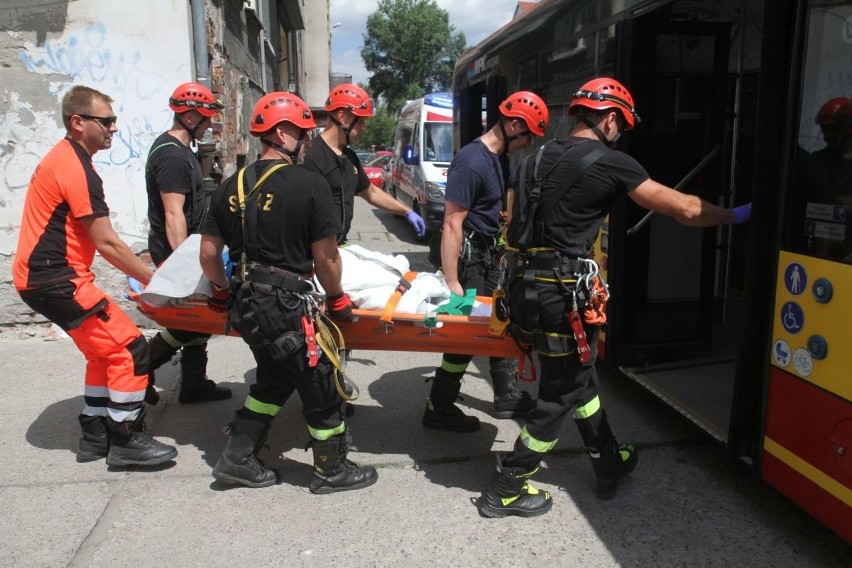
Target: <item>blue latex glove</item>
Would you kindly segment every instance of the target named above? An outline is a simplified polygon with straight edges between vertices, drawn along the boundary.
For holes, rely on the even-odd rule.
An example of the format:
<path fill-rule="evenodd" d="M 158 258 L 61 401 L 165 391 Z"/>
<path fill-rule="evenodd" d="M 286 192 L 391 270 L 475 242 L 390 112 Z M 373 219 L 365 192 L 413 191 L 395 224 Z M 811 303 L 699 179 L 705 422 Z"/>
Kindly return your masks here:
<path fill-rule="evenodd" d="M 750 201 L 749 203 L 736 207 L 732 209 L 735 215 L 734 224 L 741 224 L 745 223 L 749 221 L 751 217 L 752 208 L 752 204 Z"/>
<path fill-rule="evenodd" d="M 424 220 L 416 213 L 412 210 L 406 214 L 406 219 L 413 227 L 418 237 L 423 237 L 426 233 L 426 228 Z"/>
<path fill-rule="evenodd" d="M 143 288 L 142 283 L 132 277 L 128 276 L 127 277 L 128 288 L 133 292 L 138 294 L 142 292 Z"/>

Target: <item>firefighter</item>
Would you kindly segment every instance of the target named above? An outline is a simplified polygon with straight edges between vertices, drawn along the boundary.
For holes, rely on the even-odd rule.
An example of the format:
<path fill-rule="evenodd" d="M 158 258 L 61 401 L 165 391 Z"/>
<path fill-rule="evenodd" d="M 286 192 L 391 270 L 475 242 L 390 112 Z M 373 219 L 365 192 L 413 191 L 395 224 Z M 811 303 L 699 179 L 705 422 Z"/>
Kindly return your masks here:
<path fill-rule="evenodd" d="M 500 273 L 499 264 L 498 236 L 501 229 L 500 216 L 512 176 L 507 155 L 528 147 L 535 136 L 543 136 L 548 123 L 548 110 L 542 99 L 534 93 L 522 91 L 511 95 L 500 104 L 500 119 L 489 131 L 461 149 L 451 162 L 447 177 L 444 220 L 440 244 L 441 267 L 451 292 L 463 297 L 466 289 L 476 289 L 477 295 L 491 295 L 497 284 Z M 468 354 L 444 354 L 440 366 L 436 370 L 422 420 L 423 427 L 464 432 L 478 431 L 481 426 L 477 417 L 465 415 L 455 404 L 461 387 L 462 378 L 473 357 Z M 535 405 L 528 394 L 517 389 L 517 368 L 514 360 L 492 357 L 490 361 L 490 373 L 494 388 L 495 416 L 502 418 L 523 415 Z"/>
<path fill-rule="evenodd" d="M 92 165 L 92 157 L 99 150 L 110 149 L 117 122 L 109 96 L 84 86 L 74 86 L 62 98 L 62 116 L 67 135 L 41 161 L 32 177 L 27 191 L 13 268 L 14 285 L 25 303 L 67 332 L 86 359 L 84 407 L 78 418 L 81 428 L 77 462 L 89 462 L 104 458 L 109 466 L 140 465 L 157 465 L 176 458 L 177 450 L 152 438 L 144 429 L 144 398 L 148 377 L 148 348 L 144 336 L 114 301 L 95 285 L 91 266 L 96 251 L 114 267 L 144 284 L 150 281 L 153 271 L 138 259 L 116 233 L 111 223 L 102 181 Z"/>
<path fill-rule="evenodd" d="M 653 181 L 636 159 L 610 148 L 623 132 L 633 129 L 639 121 L 630 92 L 619 82 L 609 78 L 598 78 L 588 82 L 573 94 L 567 113 L 577 119 L 568 138 L 550 141 L 527 157 L 517 191 L 507 245 L 515 251 L 508 289 L 510 334 L 540 355 L 540 384 L 537 406 L 530 412 L 511 453 L 498 462 L 497 472 L 477 503 L 480 513 L 487 517 L 534 516 L 546 513 L 553 506 L 550 493 L 533 488 L 528 481 L 537 472 L 541 460 L 556 444 L 569 419 L 573 419 L 583 439 L 596 476 L 596 495 L 605 500 L 615 496 L 619 481 L 636 467 L 639 454 L 634 446 L 617 444 L 600 401 L 595 363 L 606 292 L 589 260 L 600 225 L 619 195 L 627 195 L 639 205 L 671 217 L 684 224 L 703 227 L 749 221 L 751 203 L 727 210 Z"/>
<path fill-rule="evenodd" d="M 314 273 L 326 294 L 328 311 L 332 317 L 352 318 L 352 303 L 341 287 L 341 262 L 335 238 L 343 229 L 338 217 L 327 213 L 334 208 L 328 184 L 322 176 L 295 166 L 311 143 L 310 132 L 316 125 L 310 109 L 302 99 L 288 93 L 276 92 L 263 96 L 254 107 L 250 131 L 265 147 L 259 160 L 227 179 L 214 193 L 202 230 L 200 260 L 205 276 L 213 283 L 209 307 L 221 312 L 230 309 L 230 322 L 249 346 L 257 362 L 256 382 L 230 425 L 228 443 L 212 472 L 219 481 L 253 487 L 275 485 L 277 475 L 257 458 L 271 423 L 294 388 L 298 391 L 307 424 L 314 458 L 314 473 L 309 490 L 315 494 L 366 488 L 378 479 L 374 467 L 359 467 L 347 458 L 351 440 L 343 418 L 343 401 L 332 348 L 317 349 L 320 300 L 310 279 Z M 226 243 L 232 260 L 237 263 L 233 292 L 225 274 L 221 254 Z"/>
<path fill-rule="evenodd" d="M 191 82 L 178 85 L 169 100 L 169 107 L 174 113 L 172 127 L 155 140 L 148 154 L 146 166 L 146 185 L 148 197 L 149 252 L 154 263 L 159 267 L 189 235 L 199 231 L 206 206 L 206 200 L 200 162 L 190 146 L 211 127 L 211 121 L 223 108 L 208 87 L 198 83 Z M 160 397 L 155 389 L 155 370 L 167 362 L 180 350 L 181 381 L 178 399 L 181 403 L 225 400 L 232 396 L 230 389 L 218 385 L 207 377 L 207 343 L 211 335 L 188 331 L 169 328 L 157 333 L 149 342 L 151 362 L 146 400 L 151 404 L 156 404 Z"/>
<path fill-rule="evenodd" d="M 340 245 L 346 244 L 354 213 L 354 196 L 359 196 L 374 206 L 394 214 L 403 215 L 412 226 L 419 238 L 425 236 L 426 230 L 425 223 L 419 215 L 370 182 L 356 153 L 349 147 L 363 131 L 367 121 L 373 114 L 373 102 L 364 89 L 352 84 L 345 83 L 334 87 L 329 94 L 324 107 L 328 117 L 326 127 L 314 145 L 306 151 L 303 167 L 320 174 L 326 178 L 332 189 L 335 204 L 339 212 L 342 228 L 337 240 Z"/>
<path fill-rule="evenodd" d="M 814 152 L 813 156 L 823 165 L 827 176 L 831 192 L 848 210 L 852 210 L 852 100 L 844 97 L 835 97 L 824 103 L 817 114 L 815 121 L 821 128 L 826 147 Z M 852 235 L 847 234 L 847 250 L 852 250 Z"/>

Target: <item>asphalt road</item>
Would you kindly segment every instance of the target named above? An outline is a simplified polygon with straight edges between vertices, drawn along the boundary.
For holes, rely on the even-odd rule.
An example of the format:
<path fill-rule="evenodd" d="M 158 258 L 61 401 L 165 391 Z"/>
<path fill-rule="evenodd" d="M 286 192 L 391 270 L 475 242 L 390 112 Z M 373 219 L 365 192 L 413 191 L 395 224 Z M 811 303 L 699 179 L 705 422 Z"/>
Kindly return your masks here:
<path fill-rule="evenodd" d="M 463 386 L 463 407 L 483 420 L 481 432 L 463 434 L 426 430 L 419 425 L 429 386 L 425 381 L 441 358 L 439 354 L 356 350 L 348 371 L 363 393 L 350 423 L 358 450 L 351 459 L 378 467 L 380 481 L 366 490 L 319 496 L 308 493 L 312 457 L 304 449 L 308 434 L 295 397 L 280 412 L 261 458 L 280 473 L 280 484 L 262 489 L 221 487 L 209 473 L 226 441 L 222 430 L 244 398 L 255 372 L 250 352 L 238 338 L 216 337 L 210 342 L 210 378 L 235 390 L 234 400 L 185 406 L 177 403 L 178 366 L 170 366 L 157 375 L 163 401 L 148 413 L 148 429 L 157 437 L 179 447 L 178 459 L 158 469 L 108 469 L 102 461 L 80 465 L 74 460 L 85 362 L 69 339 L 0 340 L 0 372 L 7 395 L 0 403 L 0 449 L 0 566 L 90 567 L 147 566 L 491 566 L 616 566 L 647 567 L 686 566 L 848 567 L 852 548 L 767 485 L 689 423 L 628 379 L 603 373 L 602 397 L 618 439 L 640 447 L 640 464 L 611 502 L 595 499 L 592 470 L 577 433 L 571 427 L 533 481 L 554 494 L 553 511 L 539 518 L 490 520 L 480 517 L 472 504 L 494 471 L 496 453 L 510 450 L 522 423 L 491 418 L 491 390 L 486 377 L 487 361 L 476 359 Z M 349 239 L 374 250 L 407 254 L 414 270 L 427 270 L 425 246 L 415 240 L 405 220 L 373 210 L 357 199 L 356 227 Z"/>

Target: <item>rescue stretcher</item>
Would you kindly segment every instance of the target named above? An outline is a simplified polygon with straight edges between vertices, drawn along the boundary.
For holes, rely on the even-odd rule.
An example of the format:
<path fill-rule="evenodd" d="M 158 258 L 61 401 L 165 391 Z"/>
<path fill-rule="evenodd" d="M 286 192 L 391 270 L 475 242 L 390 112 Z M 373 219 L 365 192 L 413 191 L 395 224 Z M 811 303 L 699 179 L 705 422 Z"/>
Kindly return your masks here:
<path fill-rule="evenodd" d="M 495 335 L 489 331 L 490 317 L 475 315 L 425 314 L 393 313 L 391 318 L 384 310 L 368 310 L 355 308 L 352 312 L 359 317 L 356 321 L 335 321 L 343 334 L 346 349 L 448 353 L 454 353 L 522 359 L 524 355 L 513 339 L 506 334 Z M 147 304 L 136 292 L 128 291 L 127 296 L 136 303 L 140 312 L 161 326 L 176 329 L 222 335 L 226 333 L 227 314 L 215 312 L 208 307 L 205 300 L 186 300 L 180 304 L 160 307 Z M 476 301 L 490 305 L 491 297 L 477 296 Z M 228 335 L 238 336 L 237 332 L 230 328 Z"/>

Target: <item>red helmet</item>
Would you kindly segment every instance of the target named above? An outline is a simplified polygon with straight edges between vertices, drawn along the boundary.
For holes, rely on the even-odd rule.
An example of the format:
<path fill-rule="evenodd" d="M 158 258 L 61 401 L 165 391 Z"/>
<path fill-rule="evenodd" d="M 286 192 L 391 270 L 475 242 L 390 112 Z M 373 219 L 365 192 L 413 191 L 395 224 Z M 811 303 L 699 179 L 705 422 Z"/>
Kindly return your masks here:
<path fill-rule="evenodd" d="M 621 113 L 627 124 L 626 130 L 633 129 L 641 120 L 635 110 L 632 96 L 622 84 L 611 78 L 602 77 L 589 81 L 573 94 L 568 110 L 569 117 L 575 115 L 580 107 L 596 110 L 616 109 Z"/>
<path fill-rule="evenodd" d="M 511 95 L 501 103 L 499 110 L 503 116 L 519 118 L 523 119 L 532 133 L 538 136 L 544 136 L 544 132 L 547 127 L 549 119 L 549 115 L 547 107 L 542 99 L 537 95 L 529 91 L 519 91 Z"/>
<path fill-rule="evenodd" d="M 253 136 L 261 136 L 283 121 L 287 121 L 302 129 L 312 129 L 317 127 L 311 111 L 306 102 L 297 96 L 286 92 L 273 92 L 263 96 L 256 104 L 253 110 L 250 131 Z"/>
<path fill-rule="evenodd" d="M 175 90 L 169 100 L 169 105 L 170 109 L 177 113 L 183 113 L 192 110 L 197 110 L 203 117 L 211 118 L 225 107 L 216 100 L 211 90 L 207 87 L 201 84 L 194 82 L 180 84 Z"/>
<path fill-rule="evenodd" d="M 816 124 L 823 125 L 831 125 L 844 128 L 844 132 L 848 133 L 852 132 L 852 99 L 848 99 L 844 97 L 837 97 L 829 100 L 821 107 L 815 119 Z"/>
<path fill-rule="evenodd" d="M 361 117 L 371 117 L 373 114 L 373 102 L 365 90 L 355 84 L 346 83 L 335 86 L 329 94 L 325 104 L 324 109 L 329 112 L 342 108 L 350 110 L 355 115 Z"/>

